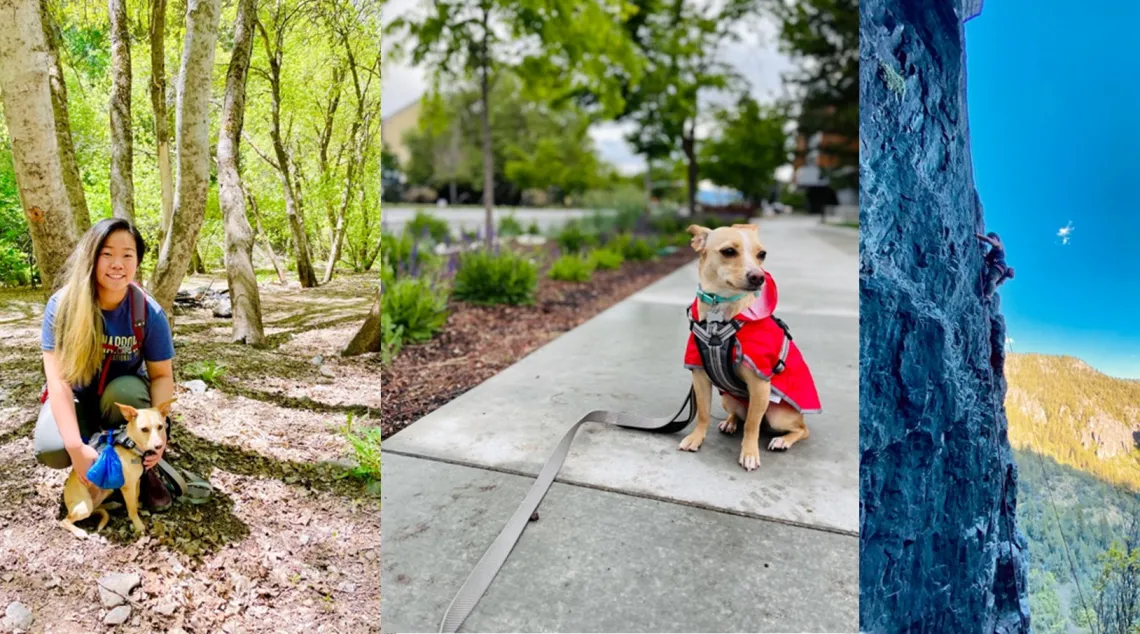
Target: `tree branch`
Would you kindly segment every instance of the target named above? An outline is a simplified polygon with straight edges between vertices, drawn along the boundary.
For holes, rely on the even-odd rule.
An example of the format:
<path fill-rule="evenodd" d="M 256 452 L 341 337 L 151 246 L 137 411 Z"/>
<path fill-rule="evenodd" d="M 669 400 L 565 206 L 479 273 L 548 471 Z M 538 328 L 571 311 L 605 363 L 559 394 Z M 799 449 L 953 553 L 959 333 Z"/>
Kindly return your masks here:
<path fill-rule="evenodd" d="M 247 133 L 243 131 L 242 136 L 250 147 L 264 160 L 278 171 L 281 171 L 281 167 L 270 157 L 261 151 L 254 142 L 252 138 Z"/>

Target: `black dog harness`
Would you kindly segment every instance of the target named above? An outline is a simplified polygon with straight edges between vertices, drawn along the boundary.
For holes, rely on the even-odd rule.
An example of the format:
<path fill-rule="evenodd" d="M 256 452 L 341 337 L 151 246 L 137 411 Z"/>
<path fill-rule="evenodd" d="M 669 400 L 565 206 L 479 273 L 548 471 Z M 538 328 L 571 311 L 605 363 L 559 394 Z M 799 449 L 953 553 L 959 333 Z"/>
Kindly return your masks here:
<path fill-rule="evenodd" d="M 746 401 L 749 397 L 748 386 L 734 370 L 744 357 L 743 347 L 737 337 L 737 333 L 746 322 L 735 318 L 728 320 L 694 320 L 691 306 L 686 310 L 702 365 L 713 384 L 723 393 L 727 393 Z M 769 316 L 778 324 L 784 334 L 778 359 L 773 369 L 773 375 L 778 374 L 784 370 L 786 358 L 793 338 L 785 322 L 774 315 Z M 737 362 L 733 362 L 734 352 Z"/>

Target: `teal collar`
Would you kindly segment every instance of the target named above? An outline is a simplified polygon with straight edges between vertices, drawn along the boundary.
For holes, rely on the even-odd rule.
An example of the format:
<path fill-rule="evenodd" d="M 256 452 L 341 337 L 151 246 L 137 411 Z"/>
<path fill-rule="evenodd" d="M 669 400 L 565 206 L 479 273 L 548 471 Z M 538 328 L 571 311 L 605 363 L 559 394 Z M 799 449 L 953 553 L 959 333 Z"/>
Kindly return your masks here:
<path fill-rule="evenodd" d="M 719 304 L 735 302 L 750 294 L 754 296 L 758 296 L 760 291 L 756 291 L 749 293 L 742 293 L 729 297 L 725 297 L 718 295 L 709 293 L 704 291 L 698 285 L 697 294 L 698 299 L 703 302 L 714 306 Z"/>

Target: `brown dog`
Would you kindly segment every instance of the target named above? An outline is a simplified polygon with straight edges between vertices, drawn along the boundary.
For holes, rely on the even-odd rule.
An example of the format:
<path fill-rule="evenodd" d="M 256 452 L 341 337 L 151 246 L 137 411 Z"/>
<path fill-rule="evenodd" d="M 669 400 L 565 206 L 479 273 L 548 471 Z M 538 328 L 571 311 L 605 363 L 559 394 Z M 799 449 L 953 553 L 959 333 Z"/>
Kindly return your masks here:
<path fill-rule="evenodd" d="M 753 293 L 761 288 L 766 276 L 763 266 L 767 254 L 760 240 L 757 225 L 748 224 L 712 229 L 691 224 L 687 231 L 694 236 L 690 246 L 700 254 L 699 277 L 702 291 L 724 297 L 744 296 L 738 300 L 714 305 L 699 300 L 697 320 L 703 320 L 711 313 L 718 313 L 725 320 L 731 319 L 747 309 L 755 300 Z M 763 418 L 774 431 L 788 432 L 771 440 L 767 448 L 773 451 L 785 450 L 809 435 L 802 412 L 782 399 L 778 403 L 770 402 L 771 382 L 742 362 L 736 369 L 736 373 L 748 386 L 748 406 L 726 394 L 722 394 L 722 403 L 729 416 L 717 427 L 725 434 L 734 434 L 739 423 L 743 421 L 744 434 L 738 463 L 749 472 L 759 467 L 759 432 Z M 710 419 L 713 383 L 703 368 L 692 368 L 692 375 L 697 411 L 696 429 L 681 441 L 679 450 L 697 451 L 705 439 Z"/>
<path fill-rule="evenodd" d="M 59 524 L 80 538 L 88 537 L 88 533 L 74 524 L 96 514 L 101 516 L 96 532 L 102 530 L 109 520 L 109 515 L 101 503 L 114 491 L 83 483 L 73 468 L 64 486 L 64 501 L 68 514 Z M 116 402 L 127 422 L 126 433 L 135 444 L 139 452 L 145 453 L 158 450 L 165 446 L 167 439 L 166 418 L 175 399 L 171 399 L 156 407 L 140 410 Z M 128 514 L 136 533 L 145 533 L 145 527 L 138 514 L 139 483 L 144 471 L 141 454 L 116 444 L 114 449 L 120 459 L 124 480 L 121 490 Z"/>

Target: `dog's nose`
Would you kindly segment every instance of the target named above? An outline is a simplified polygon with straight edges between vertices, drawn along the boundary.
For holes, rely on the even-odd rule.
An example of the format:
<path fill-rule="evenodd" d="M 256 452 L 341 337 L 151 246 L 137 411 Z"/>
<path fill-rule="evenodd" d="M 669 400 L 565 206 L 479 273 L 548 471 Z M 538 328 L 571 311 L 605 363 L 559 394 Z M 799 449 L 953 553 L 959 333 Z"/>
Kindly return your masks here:
<path fill-rule="evenodd" d="M 762 285 L 765 280 L 765 276 L 763 272 L 756 271 L 750 272 L 745 276 L 749 284 L 754 287 L 758 287 Z"/>
<path fill-rule="evenodd" d="M 160 444 L 155 445 L 154 449 L 155 451 L 159 451 L 163 449 L 163 443 L 158 443 Z"/>

